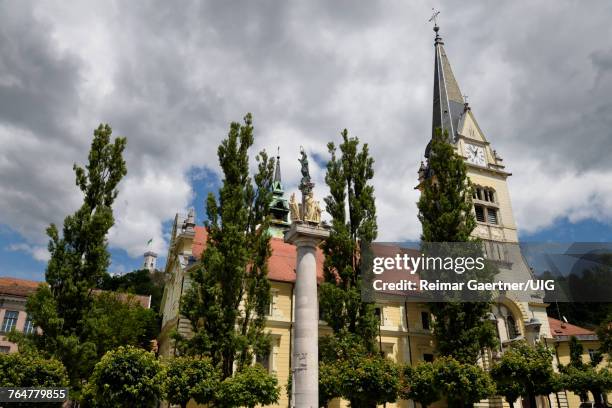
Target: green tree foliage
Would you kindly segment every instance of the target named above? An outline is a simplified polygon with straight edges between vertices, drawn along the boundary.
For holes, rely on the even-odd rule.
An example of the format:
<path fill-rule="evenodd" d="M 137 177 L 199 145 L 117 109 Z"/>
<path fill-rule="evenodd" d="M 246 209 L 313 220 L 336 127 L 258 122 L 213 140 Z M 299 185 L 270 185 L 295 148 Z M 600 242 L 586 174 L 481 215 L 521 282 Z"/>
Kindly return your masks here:
<path fill-rule="evenodd" d="M 609 369 L 605 368 L 599 370 L 591 366 L 584 366 L 580 368 L 570 365 L 563 369 L 562 382 L 564 388 L 571 391 L 580 396 L 582 401 L 588 401 L 588 391 L 592 394 L 597 407 L 605 407 L 603 396 L 608 392 L 612 390 L 612 374 Z"/>
<path fill-rule="evenodd" d="M 357 335 L 343 332 L 337 335 L 322 337 L 320 344 L 320 374 L 319 385 L 324 387 L 319 390 L 321 407 L 335 397 L 342 397 L 351 402 L 351 407 L 360 408 L 369 408 L 388 402 L 394 402 L 397 398 L 400 386 L 399 366 L 379 353 L 370 353 L 364 343 Z M 321 379 L 322 373 L 333 374 L 334 378 Z"/>
<path fill-rule="evenodd" d="M 319 407 L 327 407 L 330 402 L 334 399 L 342 396 L 341 388 L 342 386 L 342 367 L 334 362 L 325 363 L 324 361 L 319 364 Z M 291 390 L 290 385 L 287 390 Z M 291 395 L 289 391 L 289 396 Z"/>
<path fill-rule="evenodd" d="M 214 405 L 216 407 L 230 408 L 245 407 L 252 408 L 258 405 L 267 405 L 276 403 L 279 399 L 280 391 L 276 377 L 270 376 L 261 365 L 257 365 L 245 367 L 239 372 L 232 377 L 224 379 L 217 390 Z"/>
<path fill-rule="evenodd" d="M 122 407 L 145 408 L 157 407 L 158 402 L 163 396 L 163 386 L 165 373 L 162 366 L 153 353 L 131 346 L 126 346 L 108 352 L 96 365 L 84 391 L 84 405 L 99 408 L 118 408 Z"/>
<path fill-rule="evenodd" d="M 579 395 L 582 401 L 587 401 L 588 397 L 588 392 L 591 392 L 595 401 L 598 403 L 603 403 L 603 393 L 607 391 L 612 385 L 610 373 L 608 370 L 597 370 L 596 368 L 603 359 L 603 355 L 600 350 L 594 355 L 589 364 L 585 364 L 582 358 L 584 350 L 583 346 L 576 337 L 572 336 L 569 343 L 570 355 L 570 363 L 560 368 L 563 374 L 562 382 L 566 389 L 574 392 Z"/>
<path fill-rule="evenodd" d="M 397 400 L 400 385 L 399 378 L 399 368 L 395 363 L 388 359 L 377 354 L 371 354 L 364 356 L 360 355 L 350 359 L 340 361 L 340 368 L 342 383 L 340 388 L 344 397 L 351 402 L 351 407 L 356 408 L 367 408 L 374 407 L 389 402 L 393 402 Z"/>
<path fill-rule="evenodd" d="M 330 236 L 322 246 L 325 255 L 324 272 L 325 281 L 320 287 L 320 296 L 319 305 L 322 317 L 336 334 L 345 331 L 360 335 L 370 352 L 374 350 L 378 324 L 372 304 L 362 302 L 361 295 L 362 277 L 366 266 L 362 264 L 360 256 L 360 245 L 367 246 L 377 237 L 377 228 L 374 189 L 370 182 L 374 175 L 373 168 L 374 159 L 370 157 L 367 143 L 359 149 L 359 139 L 349 138 L 346 128 L 341 134 L 343 140 L 339 147 L 341 157 L 337 156 L 336 146 L 330 141 L 328 148 L 331 158 L 327 165 L 326 181 L 331 194 L 325 198 L 326 209 L 332 218 Z"/>
<path fill-rule="evenodd" d="M 98 286 L 106 272 L 110 258 L 106 246 L 106 236 L 114 221 L 111 207 L 118 193 L 117 186 L 127 171 L 125 162 L 122 156 L 126 143 L 126 138 L 117 138 L 111 141 L 112 129 L 107 125 L 101 125 L 95 130 L 86 168 L 75 165 L 76 183 L 83 194 L 83 204 L 74 214 L 65 218 L 61 236 L 57 227 L 52 223 L 48 229 L 50 258 L 46 271 L 47 285 L 43 285 L 28 299 L 27 310 L 35 325 L 42 329 L 42 336 L 34 336 L 33 341 L 39 349 L 60 359 L 68 371 L 72 389 L 78 391 L 82 379 L 87 377 L 92 368 L 98 353 L 94 344 L 83 338 L 85 319 L 95 301 L 91 290 Z"/>
<path fill-rule="evenodd" d="M 271 253 L 270 245 L 268 206 L 271 199 L 271 186 L 273 178 L 274 160 L 268 158 L 265 151 L 257 155 L 258 171 L 253 180 L 249 174 L 249 161 L 248 152 L 253 143 L 253 128 L 251 115 L 247 114 L 242 125 L 232 122 L 228 136 L 218 148 L 218 157 L 224 176 L 218 199 L 210 193 L 207 202 L 207 245 L 202 257 L 201 266 L 191 276 L 191 287 L 187 289 L 181 303 L 181 313 L 190 320 L 194 335 L 188 339 L 179 337 L 178 346 L 189 355 L 210 356 L 214 365 L 221 365 L 223 378 L 231 377 L 235 360 L 239 371 L 251 363 L 253 354 L 264 355 L 269 352 L 270 346 L 269 338 L 264 331 L 267 310 L 270 300 L 270 284 L 267 278 L 267 261 Z"/>
<path fill-rule="evenodd" d="M 40 355 L 35 353 L 11 353 L 7 354 L 0 354 L 0 387 L 62 387 L 68 385 L 66 371 L 61 362 L 53 358 L 47 359 Z"/>
<path fill-rule="evenodd" d="M 132 297 L 111 292 L 103 292 L 96 295 L 91 309 L 84 319 L 82 338 L 88 339 L 96 348 L 98 360 L 108 351 L 123 345 L 134 345 L 149 349 L 150 341 L 155 338 L 159 330 L 157 316 L 153 310 L 144 308 Z"/>
<path fill-rule="evenodd" d="M 331 157 L 327 165 L 326 182 L 331 193 L 325 198 L 326 210 L 332 216 L 330 236 L 322 245 L 325 256 L 324 269 L 324 282 L 320 287 L 319 305 L 322 317 L 333 330 L 333 335 L 322 340 L 321 365 L 324 369 L 338 373 L 341 387 L 335 392 L 329 387 L 325 387 L 326 400 L 338 392 L 349 401 L 352 407 L 369 407 L 396 399 L 399 386 L 397 366 L 380 356 L 376 350 L 376 337 L 379 324 L 373 303 L 362 302 L 361 289 L 366 266 L 361 256 L 362 248 L 368 247 L 377 236 L 377 227 L 374 191 L 371 181 L 374 175 L 373 167 L 374 161 L 369 154 L 368 144 L 361 146 L 358 138 L 349 137 L 346 129 L 341 132 L 342 141 L 338 147 L 332 142 L 327 145 Z"/>
<path fill-rule="evenodd" d="M 472 242 L 471 234 L 476 225 L 475 217 L 472 212 L 472 187 L 467 175 L 467 168 L 462 158 L 456 154 L 452 145 L 448 141 L 448 135 L 437 130 L 432 140 L 428 165 L 432 174 L 421 182 L 421 194 L 418 204 L 419 213 L 418 217 L 422 225 L 421 239 L 425 247 L 429 243 L 443 243 Z M 490 309 L 490 302 L 450 302 L 430 303 L 430 309 L 435 318 L 433 325 L 433 334 L 436 346 L 441 355 L 451 356 L 463 363 L 475 364 L 482 349 L 495 346 L 496 342 L 495 328 L 487 319 Z M 495 274 L 495 270 L 489 263 L 484 270 L 478 273 L 478 281 L 489 281 Z"/>
<path fill-rule="evenodd" d="M 535 404 L 535 396 L 540 395 L 548 395 L 557 388 L 558 382 L 552 367 L 552 353 L 543 344 L 538 344 L 534 347 L 522 342 L 518 342 L 505 351 L 500 361 L 495 364 L 491 371 L 491 375 L 497 385 L 498 393 L 506 398 L 507 402 L 512 403 L 518 398 L 517 394 L 529 400 L 531 404 Z"/>
<path fill-rule="evenodd" d="M 166 398 L 170 403 L 179 405 L 183 408 L 186 408 L 188 402 L 192 399 L 201 404 L 206 404 L 214 401 L 215 393 L 219 386 L 220 382 L 220 373 L 211 363 L 209 359 L 198 359 L 191 357 L 177 357 L 170 360 L 167 365 L 164 387 Z"/>
<path fill-rule="evenodd" d="M 436 383 L 436 368 L 433 363 L 427 362 L 422 362 L 413 367 L 409 366 L 404 367 L 402 379 L 402 387 L 399 396 L 401 399 L 410 400 L 420 403 L 423 408 L 426 408 L 441 398 L 439 387 Z"/>
<path fill-rule="evenodd" d="M 608 353 L 608 360 L 612 362 L 612 312 L 600 325 L 597 330 L 597 334 L 600 341 L 600 351 L 603 353 Z"/>
<path fill-rule="evenodd" d="M 0 387 L 66 387 L 68 384 L 68 378 L 65 368 L 60 361 L 53 359 L 47 359 L 40 355 L 34 352 L 20 353 L 0 354 Z M 28 403 L 15 403 L 2 403 L 4 407 L 9 408 L 28 407 Z M 42 408 L 61 407 L 63 403 L 37 403 L 36 406 Z"/>
<path fill-rule="evenodd" d="M 434 361 L 435 371 L 435 382 L 442 395 L 446 397 L 449 408 L 457 408 L 472 407 L 473 404 L 494 394 L 495 390 L 493 383 L 489 375 L 477 365 L 461 363 L 451 357 L 441 357 Z"/>
<path fill-rule="evenodd" d="M 100 125 L 94 132 L 94 137 L 89 154 L 87 167 L 83 168 L 75 164 L 76 183 L 84 195 L 84 202 L 76 213 L 65 218 L 62 237 L 53 223 L 46 231 L 50 238 L 49 249 L 51 256 L 46 272 L 46 280 L 56 301 L 58 317 L 63 320 L 63 331 L 76 333 L 81 327 L 83 314 L 87 312 L 92 302 L 91 289 L 99 284 L 106 272 L 110 261 L 110 256 L 107 250 L 106 236 L 114 221 L 111 207 L 118 193 L 117 186 L 127 172 L 125 161 L 122 156 L 126 143 L 126 138 L 117 138 L 111 143 L 112 129 L 107 125 Z M 45 322 L 34 322 L 38 324 Z"/>
<path fill-rule="evenodd" d="M 100 289 L 117 292 L 123 292 L 140 295 L 151 295 L 151 309 L 160 314 L 160 306 L 165 284 L 164 276 L 163 272 L 157 271 L 150 272 L 148 269 L 141 269 L 121 275 L 112 276 L 107 274 L 103 278 Z"/>
<path fill-rule="evenodd" d="M 448 135 L 437 129 L 431 141 L 430 155 L 428 161 L 428 165 L 432 174 L 421 183 L 421 194 L 418 204 L 419 213 L 418 217 L 422 225 L 422 232 L 421 239 L 425 242 L 467 242 L 472 240 L 470 235 L 476 226 L 476 222 L 472 212 L 472 187 L 467 175 L 467 166 L 448 141 Z"/>

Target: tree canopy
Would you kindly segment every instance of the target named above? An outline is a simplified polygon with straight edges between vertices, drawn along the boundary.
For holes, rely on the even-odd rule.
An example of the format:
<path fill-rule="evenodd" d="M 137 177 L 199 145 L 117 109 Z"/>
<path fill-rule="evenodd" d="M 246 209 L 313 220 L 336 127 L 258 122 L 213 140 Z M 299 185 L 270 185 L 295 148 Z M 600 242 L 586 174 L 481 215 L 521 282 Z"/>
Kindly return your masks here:
<path fill-rule="evenodd" d="M 215 391 L 219 388 L 221 374 L 211 363 L 208 358 L 200 359 L 192 357 L 177 357 L 171 359 L 167 362 L 164 390 L 167 399 L 170 403 L 179 405 L 183 408 L 186 408 L 188 402 L 192 399 L 201 404 L 209 403 L 215 399 Z"/>
<path fill-rule="evenodd" d="M 535 397 L 539 395 L 548 395 L 558 387 L 559 380 L 553 371 L 552 362 L 552 353 L 543 345 L 539 343 L 534 346 L 530 346 L 524 342 L 517 342 L 505 351 L 500 361 L 495 364 L 491 371 L 491 375 L 497 385 L 499 394 L 505 397 L 508 403 L 514 403 L 519 396 L 529 399 L 530 403 L 535 403 Z"/>
<path fill-rule="evenodd" d="M 129 406 L 135 408 L 155 408 L 163 396 L 164 371 L 162 366 L 153 353 L 129 345 L 106 353 L 96 365 L 84 391 L 84 405 L 97 408 L 116 408 Z"/>

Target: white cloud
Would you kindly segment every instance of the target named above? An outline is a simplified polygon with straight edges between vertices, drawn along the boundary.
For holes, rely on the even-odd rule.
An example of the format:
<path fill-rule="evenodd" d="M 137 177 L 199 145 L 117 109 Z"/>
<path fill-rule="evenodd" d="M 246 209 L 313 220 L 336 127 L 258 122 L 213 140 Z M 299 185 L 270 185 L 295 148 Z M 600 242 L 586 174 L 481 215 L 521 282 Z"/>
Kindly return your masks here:
<path fill-rule="evenodd" d="M 28 254 L 32 256 L 35 260 L 39 261 L 46 262 L 50 259 L 50 255 L 47 248 L 42 246 L 34 246 L 24 243 L 20 243 L 18 244 L 13 244 L 9 245 L 6 249 L 10 251 L 20 251 Z"/>
<path fill-rule="evenodd" d="M 588 219 L 592 219 L 605 223 L 612 223 L 612 171 L 590 171 L 580 172 L 568 170 L 555 174 L 548 173 L 536 163 L 524 163 L 519 167 L 521 171 L 511 178 L 510 183 L 514 211 L 518 226 L 522 232 L 533 233 L 552 225 L 561 218 L 567 218 L 570 222 L 575 223 Z"/>

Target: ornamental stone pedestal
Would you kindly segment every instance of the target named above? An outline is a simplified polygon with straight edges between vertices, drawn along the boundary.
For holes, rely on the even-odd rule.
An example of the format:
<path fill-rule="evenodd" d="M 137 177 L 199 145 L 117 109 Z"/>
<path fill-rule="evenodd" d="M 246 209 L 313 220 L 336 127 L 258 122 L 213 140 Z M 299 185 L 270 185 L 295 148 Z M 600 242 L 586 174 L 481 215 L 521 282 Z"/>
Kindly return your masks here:
<path fill-rule="evenodd" d="M 318 408 L 318 311 L 316 250 L 319 244 L 329 236 L 329 228 L 317 223 L 311 223 L 298 220 L 293 222 L 290 229 L 285 233 L 284 241 L 296 245 L 297 251 L 294 313 L 295 313 L 292 357 L 292 407 L 299 408 Z"/>

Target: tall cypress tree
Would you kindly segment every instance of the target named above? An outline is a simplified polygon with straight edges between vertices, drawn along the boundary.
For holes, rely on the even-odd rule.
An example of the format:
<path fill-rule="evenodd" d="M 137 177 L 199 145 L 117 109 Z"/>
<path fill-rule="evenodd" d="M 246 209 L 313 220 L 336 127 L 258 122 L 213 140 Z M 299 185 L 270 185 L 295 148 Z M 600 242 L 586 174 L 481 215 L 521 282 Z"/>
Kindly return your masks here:
<path fill-rule="evenodd" d="M 421 239 L 425 247 L 429 243 L 442 243 L 475 242 L 471 234 L 477 224 L 472 210 L 472 187 L 467 175 L 467 167 L 463 160 L 454 150 L 448 139 L 448 135 L 437 128 L 431 143 L 430 155 L 428 160 L 429 174 L 420 184 L 421 194 L 418 202 L 419 218 L 422 225 Z M 450 301 L 429 304 L 430 310 L 434 316 L 433 335 L 439 354 L 451 356 L 463 363 L 475 364 L 483 348 L 495 346 L 496 342 L 495 328 L 487 319 L 491 309 L 491 302 L 464 302 Z M 490 279 L 496 272 L 489 263 L 479 276 L 481 280 Z"/>
<path fill-rule="evenodd" d="M 267 261 L 271 254 L 268 209 L 271 198 L 271 185 L 273 180 L 274 160 L 269 158 L 264 150 L 257 156 L 258 172 L 252 179 L 249 173 L 248 149 L 253 145 L 253 128 L 251 114 L 246 114 L 243 126 L 235 122 L 231 124 L 228 136 L 218 148 L 218 157 L 224 177 L 217 199 L 211 192 L 207 200 L 207 244 L 202 256 L 201 265 L 191 276 L 191 286 L 185 293 L 180 306 L 181 313 L 191 321 L 193 337 L 179 339 L 179 347 L 188 354 L 210 356 L 214 364 L 221 367 L 223 378 L 231 377 L 235 361 L 239 370 L 251 363 L 253 353 L 261 355 L 269 352 L 270 345 L 268 336 L 264 332 L 266 311 L 270 301 L 270 284 L 267 278 Z"/>
<path fill-rule="evenodd" d="M 325 179 L 331 194 L 325 198 L 326 209 L 332 218 L 330 236 L 322 246 L 325 255 L 324 272 L 325 281 L 320 287 L 320 307 L 322 317 L 336 334 L 344 332 L 355 334 L 362 338 L 368 350 L 374 350 L 378 323 L 372 304 L 362 302 L 361 295 L 362 276 L 365 268 L 360 259 L 360 245 L 368 245 L 377 237 L 377 227 L 374 189 L 370 182 L 374 175 L 373 166 L 374 160 L 369 154 L 368 144 L 364 144 L 360 151 L 358 138 L 349 138 L 346 128 L 341 134 L 343 140 L 339 147 L 341 155 L 337 156 L 337 149 L 332 141 L 327 145 L 331 158 L 327 165 L 327 173 Z"/>

